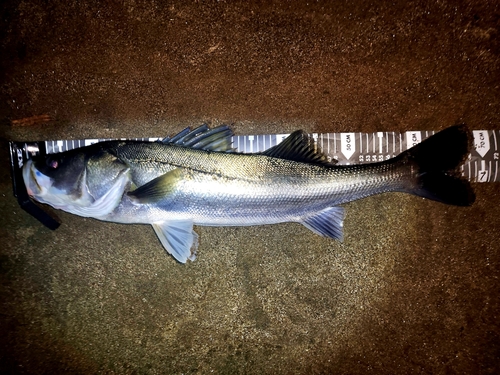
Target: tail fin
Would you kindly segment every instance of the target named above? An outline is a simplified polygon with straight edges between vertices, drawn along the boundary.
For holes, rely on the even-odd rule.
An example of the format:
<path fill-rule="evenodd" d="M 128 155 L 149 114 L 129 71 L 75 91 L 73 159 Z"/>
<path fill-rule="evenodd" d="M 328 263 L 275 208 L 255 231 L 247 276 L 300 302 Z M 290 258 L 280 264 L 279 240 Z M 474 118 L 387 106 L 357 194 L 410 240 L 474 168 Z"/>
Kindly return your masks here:
<path fill-rule="evenodd" d="M 416 167 L 417 181 L 410 193 L 447 204 L 461 206 L 471 206 L 475 199 L 475 195 L 469 182 L 460 176 L 459 166 L 465 159 L 472 144 L 471 134 L 465 125 L 457 125 L 448 128 L 432 136 L 405 152 L 402 156 L 410 163 Z"/>

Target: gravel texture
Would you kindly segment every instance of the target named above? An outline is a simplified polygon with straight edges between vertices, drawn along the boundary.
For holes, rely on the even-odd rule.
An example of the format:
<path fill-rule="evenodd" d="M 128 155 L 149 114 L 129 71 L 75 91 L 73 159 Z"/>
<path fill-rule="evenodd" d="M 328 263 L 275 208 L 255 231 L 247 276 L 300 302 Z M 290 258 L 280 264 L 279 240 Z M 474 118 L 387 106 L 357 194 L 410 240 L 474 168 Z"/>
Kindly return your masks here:
<path fill-rule="evenodd" d="M 347 204 L 344 243 L 322 238 L 297 224 L 239 228 L 196 228 L 201 238 L 197 261 L 178 265 L 162 248 L 150 226 L 110 224 L 57 212 L 64 224 L 53 233 L 20 209 L 12 193 L 6 140 L 29 140 L 156 136 L 171 135 L 188 125 L 230 123 L 236 134 L 286 133 L 301 128 L 309 132 L 438 130 L 463 121 L 472 129 L 500 129 L 500 4 L 496 1 L 397 1 L 393 2 L 189 1 L 5 1 L 0 8 L 0 126 L 2 162 L 0 168 L 0 303 L 0 372 L 8 374 L 167 374 L 438 373 L 500 373 L 499 291 L 500 287 L 500 191 L 498 183 L 473 184 L 478 198 L 471 208 L 451 207 L 402 194 L 386 194 Z M 46 114 L 53 120 L 30 123 L 12 125 L 12 121 Z"/>

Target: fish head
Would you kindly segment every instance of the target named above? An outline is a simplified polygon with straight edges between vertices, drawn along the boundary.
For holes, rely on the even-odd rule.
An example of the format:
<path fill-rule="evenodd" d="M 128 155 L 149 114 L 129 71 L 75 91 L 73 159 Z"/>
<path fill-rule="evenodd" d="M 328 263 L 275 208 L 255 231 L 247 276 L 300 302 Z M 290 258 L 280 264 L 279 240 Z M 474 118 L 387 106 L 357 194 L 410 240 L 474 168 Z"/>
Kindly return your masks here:
<path fill-rule="evenodd" d="M 29 195 L 36 200 L 48 204 L 54 203 L 81 199 L 85 195 L 86 189 L 85 184 L 86 176 L 85 154 L 74 152 L 48 155 L 44 157 L 28 160 L 23 167 L 23 178 Z"/>
<path fill-rule="evenodd" d="M 57 154 L 53 154 L 27 161 L 23 167 L 23 178 L 28 193 L 34 200 L 74 214 L 86 217 L 102 217 L 108 214 L 118 206 L 125 190 L 130 184 L 129 167 L 120 160 L 108 150 L 91 146 L 84 149 L 79 149 Z"/>

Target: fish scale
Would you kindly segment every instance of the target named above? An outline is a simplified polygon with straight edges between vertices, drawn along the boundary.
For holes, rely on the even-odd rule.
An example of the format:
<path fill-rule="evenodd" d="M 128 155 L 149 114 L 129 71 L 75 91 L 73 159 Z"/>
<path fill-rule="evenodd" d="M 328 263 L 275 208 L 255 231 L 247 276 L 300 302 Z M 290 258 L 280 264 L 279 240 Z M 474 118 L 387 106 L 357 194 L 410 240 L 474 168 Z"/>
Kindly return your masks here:
<path fill-rule="evenodd" d="M 231 142 L 232 132 L 224 126 L 213 129 L 203 126 L 192 131 L 185 130 L 175 137 L 158 142 L 109 141 L 51 156 L 52 159 L 30 160 L 23 168 L 23 178 L 32 198 L 72 213 L 105 221 L 124 223 L 151 224 L 165 249 L 181 263 L 194 259 L 199 239 L 192 225 L 217 226 L 240 226 L 298 222 L 320 235 L 338 239 L 343 239 L 344 211 L 341 204 L 384 192 L 406 192 L 445 203 L 464 206 L 472 204 L 474 197 L 469 182 L 460 178 L 459 164 L 464 160 L 471 145 L 470 133 L 463 124 L 446 129 L 432 136 L 408 150 L 389 160 L 359 165 L 334 165 L 319 151 L 311 138 L 302 131 L 296 131 L 279 144 L 263 152 L 252 154 L 233 153 Z"/>
<path fill-rule="evenodd" d="M 298 221 L 303 215 L 360 198 L 387 191 L 402 190 L 411 172 L 400 160 L 394 160 L 390 163 L 383 163 L 349 166 L 315 165 L 258 155 L 218 153 L 203 150 L 189 149 L 171 145 L 130 143 L 116 148 L 116 155 L 129 166 L 134 176 L 142 174 L 145 165 L 152 162 L 161 166 L 152 171 L 148 168 L 148 181 L 176 168 L 183 169 L 183 177 L 175 191 L 157 204 L 171 215 L 175 213 L 182 217 L 188 212 L 195 225 L 245 225 L 270 224 L 286 221 Z M 133 216 L 124 210 L 113 214 L 113 219 L 117 216 L 128 217 Z M 144 181 L 132 181 L 138 186 L 143 185 Z M 146 220 L 154 220 L 159 213 L 155 212 L 155 216 Z"/>

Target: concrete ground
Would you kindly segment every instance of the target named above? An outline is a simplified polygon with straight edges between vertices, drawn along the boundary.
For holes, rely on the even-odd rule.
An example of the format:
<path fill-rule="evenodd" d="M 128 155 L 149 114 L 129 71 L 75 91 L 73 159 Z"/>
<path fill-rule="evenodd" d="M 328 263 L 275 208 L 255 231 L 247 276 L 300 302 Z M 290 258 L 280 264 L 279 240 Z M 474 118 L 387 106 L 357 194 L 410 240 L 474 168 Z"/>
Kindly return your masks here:
<path fill-rule="evenodd" d="M 297 224 L 241 228 L 196 228 L 201 240 L 197 261 L 182 266 L 166 255 L 150 226 L 103 223 L 58 212 L 64 224 L 53 233 L 20 209 L 12 194 L 5 140 L 38 140 L 171 135 L 188 125 L 230 123 L 236 134 L 284 133 L 300 128 L 310 132 L 438 130 L 462 121 L 474 129 L 500 129 L 500 4 L 496 1 L 399 1 L 374 4 L 369 1 L 344 2 L 230 1 L 121 1 L 103 2 L 7 0 L 0 6 L 0 112 L 2 143 L 0 171 L 0 301 L 0 372 L 10 374 L 171 374 L 204 373 L 226 374 L 375 373 L 500 373 L 499 291 L 500 287 L 500 196 L 498 183 L 473 184 L 478 198 L 471 208 L 456 208 L 401 194 L 377 196 L 346 205 L 345 242 L 323 239 Z M 13 120 L 49 114 L 53 121 L 35 120 L 33 124 L 11 125 Z"/>

